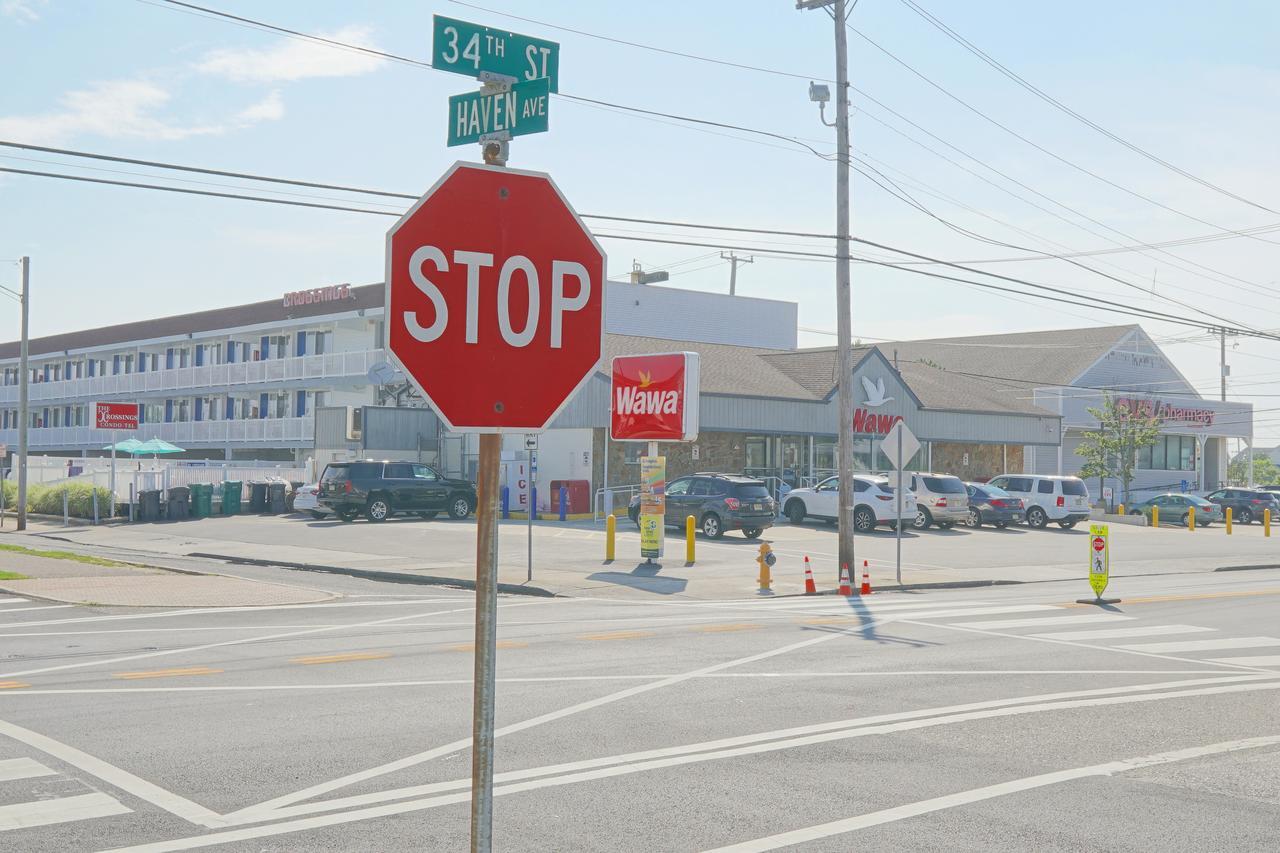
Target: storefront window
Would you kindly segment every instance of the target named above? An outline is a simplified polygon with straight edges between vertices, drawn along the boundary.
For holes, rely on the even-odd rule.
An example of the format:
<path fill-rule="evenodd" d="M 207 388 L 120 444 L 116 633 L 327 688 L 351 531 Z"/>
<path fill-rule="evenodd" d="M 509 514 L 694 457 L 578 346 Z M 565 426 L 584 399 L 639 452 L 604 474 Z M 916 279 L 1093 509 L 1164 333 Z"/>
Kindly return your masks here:
<path fill-rule="evenodd" d="M 768 438 L 763 436 L 748 436 L 745 441 L 746 452 L 747 456 L 746 469 L 763 469 L 769 467 Z"/>
<path fill-rule="evenodd" d="M 1197 439 L 1193 436 L 1184 436 L 1168 435 L 1159 437 L 1153 445 L 1139 450 L 1137 460 L 1137 469 L 1144 470 L 1195 471 L 1197 467 Z"/>

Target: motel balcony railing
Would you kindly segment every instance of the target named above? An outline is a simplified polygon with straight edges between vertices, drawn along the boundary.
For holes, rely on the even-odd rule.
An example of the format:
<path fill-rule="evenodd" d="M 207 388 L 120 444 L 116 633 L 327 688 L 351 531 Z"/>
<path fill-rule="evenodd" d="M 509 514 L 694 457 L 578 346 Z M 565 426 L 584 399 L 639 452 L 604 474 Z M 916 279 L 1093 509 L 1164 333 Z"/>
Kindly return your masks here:
<path fill-rule="evenodd" d="M 258 386 L 321 379 L 357 379 L 366 377 L 372 365 L 387 359 L 384 349 L 331 353 L 236 363 L 195 366 L 66 380 L 29 383 L 29 398 L 32 405 L 53 401 L 60 403 L 88 401 L 169 392 L 179 396 L 184 392 L 231 389 L 241 386 Z M 0 386 L 0 406 L 15 406 L 19 396 L 19 385 Z"/>
<path fill-rule="evenodd" d="M 113 441 L 133 437 L 141 441 L 159 438 L 181 447 L 230 447 L 238 445 L 310 445 L 314 436 L 314 418 L 310 416 L 299 417 L 234 420 L 215 420 L 141 424 L 136 431 L 113 431 L 81 426 L 36 428 L 28 429 L 29 446 L 33 449 L 96 449 L 107 447 Z M 16 451 L 18 439 L 16 429 L 0 430 L 0 441 Z"/>

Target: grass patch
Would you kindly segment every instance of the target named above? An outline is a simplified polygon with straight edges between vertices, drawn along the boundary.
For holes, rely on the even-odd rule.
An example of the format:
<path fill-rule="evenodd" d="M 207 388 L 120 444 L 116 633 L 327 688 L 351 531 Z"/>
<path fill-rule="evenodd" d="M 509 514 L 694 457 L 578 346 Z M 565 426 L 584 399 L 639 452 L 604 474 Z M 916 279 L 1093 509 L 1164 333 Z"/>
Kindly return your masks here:
<path fill-rule="evenodd" d="M 28 577 L 19 573 L 0 570 L 0 580 L 21 580 L 28 579 Z"/>
<path fill-rule="evenodd" d="M 20 545 L 0 544 L 0 552 L 9 552 L 29 556 L 65 560 L 85 564 L 110 567 L 128 567 L 130 564 L 94 556 L 65 551 L 32 549 Z M 7 579 L 21 579 L 21 576 L 4 578 Z M 6 573 L 0 572 L 0 577 L 5 577 Z"/>

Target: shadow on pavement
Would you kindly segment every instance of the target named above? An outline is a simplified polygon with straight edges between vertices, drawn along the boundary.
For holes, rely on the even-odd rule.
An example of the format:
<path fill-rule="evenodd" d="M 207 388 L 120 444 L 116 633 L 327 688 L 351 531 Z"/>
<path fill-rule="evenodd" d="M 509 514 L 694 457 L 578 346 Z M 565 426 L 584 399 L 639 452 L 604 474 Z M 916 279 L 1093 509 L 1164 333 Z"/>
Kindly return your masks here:
<path fill-rule="evenodd" d="M 663 568 L 661 564 L 653 564 L 641 562 L 630 573 L 620 572 L 597 572 L 587 576 L 588 580 L 605 582 L 662 595 L 669 595 L 684 592 L 687 586 L 687 578 L 663 577 L 658 574 Z"/>

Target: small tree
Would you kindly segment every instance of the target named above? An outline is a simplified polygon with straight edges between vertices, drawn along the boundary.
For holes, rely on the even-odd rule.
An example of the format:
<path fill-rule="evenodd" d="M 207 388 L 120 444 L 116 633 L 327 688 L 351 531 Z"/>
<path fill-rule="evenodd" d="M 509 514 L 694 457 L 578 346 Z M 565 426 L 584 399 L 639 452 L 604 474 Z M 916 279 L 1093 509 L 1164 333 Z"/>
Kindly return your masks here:
<path fill-rule="evenodd" d="M 1105 395 L 1103 408 L 1089 408 L 1087 412 L 1098 420 L 1099 426 L 1096 431 L 1086 433 L 1075 452 L 1085 460 L 1081 470 L 1082 476 L 1099 478 L 1101 492 L 1103 480 L 1109 476 L 1121 482 L 1123 496 L 1127 501 L 1139 451 L 1154 444 L 1159 437 L 1160 421 L 1153 413 L 1117 404 L 1110 395 Z"/>
<path fill-rule="evenodd" d="M 1280 483 L 1280 470 L 1271 459 L 1263 455 L 1253 455 L 1253 483 L 1259 485 L 1269 485 Z M 1246 455 L 1239 455 L 1230 462 L 1228 469 L 1228 482 L 1236 486 L 1245 486 L 1250 482 Z"/>

